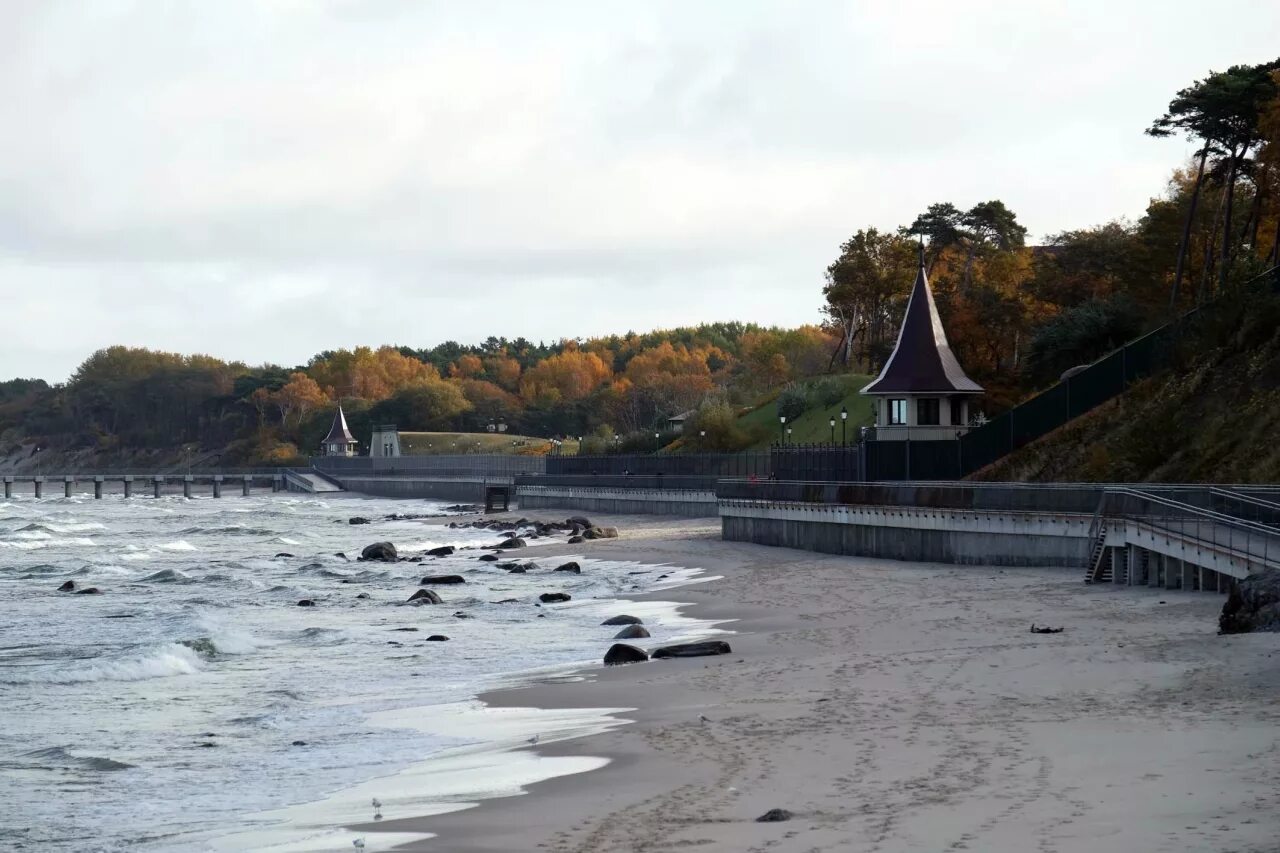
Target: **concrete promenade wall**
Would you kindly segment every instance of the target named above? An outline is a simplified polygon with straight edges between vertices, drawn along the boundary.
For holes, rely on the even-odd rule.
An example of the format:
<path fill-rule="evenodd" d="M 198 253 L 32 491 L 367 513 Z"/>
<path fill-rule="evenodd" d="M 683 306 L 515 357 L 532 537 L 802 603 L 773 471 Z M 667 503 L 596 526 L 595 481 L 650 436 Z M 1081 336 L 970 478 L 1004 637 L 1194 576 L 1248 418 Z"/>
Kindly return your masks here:
<path fill-rule="evenodd" d="M 332 475 L 349 491 L 390 498 L 413 498 L 473 502 L 483 502 L 487 485 L 511 485 L 511 478 L 497 476 L 479 477 L 409 476 L 362 476 Z"/>
<path fill-rule="evenodd" d="M 560 508 L 615 514 L 645 514 L 690 517 L 716 517 L 718 510 L 714 493 L 708 491 L 537 486 L 517 486 L 516 501 L 521 510 Z"/>
<path fill-rule="evenodd" d="M 913 561 L 979 565 L 1085 567 L 1093 543 L 1088 536 L 1091 515 L 1067 513 L 954 510 L 932 508 L 831 505 L 721 499 L 720 504 L 723 539 L 829 553 Z"/>

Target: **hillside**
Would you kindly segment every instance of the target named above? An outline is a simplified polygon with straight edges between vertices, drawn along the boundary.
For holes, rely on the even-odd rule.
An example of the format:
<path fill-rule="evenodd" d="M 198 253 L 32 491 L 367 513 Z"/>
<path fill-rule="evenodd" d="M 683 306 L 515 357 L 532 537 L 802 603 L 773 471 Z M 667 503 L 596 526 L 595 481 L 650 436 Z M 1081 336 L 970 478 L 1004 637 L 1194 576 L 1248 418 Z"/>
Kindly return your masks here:
<path fill-rule="evenodd" d="M 858 391 L 875 377 L 861 374 L 850 374 L 825 378 L 798 385 L 804 396 L 804 412 L 788 418 L 788 424 L 793 430 L 787 441 L 798 444 L 825 443 L 831 440 L 830 418 L 836 417 L 834 436 L 837 442 L 841 440 L 840 410 L 843 406 L 849 413 L 846 428 L 847 439 L 851 442 L 857 439 L 860 427 L 874 424 L 874 411 L 871 399 L 860 395 Z M 763 450 L 781 437 L 781 425 L 779 421 L 779 403 L 785 399 L 785 391 L 739 418 L 739 425 L 750 434 L 761 436 L 753 447 Z"/>
<path fill-rule="evenodd" d="M 402 454 L 408 456 L 435 455 L 447 455 L 465 453 L 475 453 L 509 455 L 546 455 L 553 449 L 549 439 L 506 433 L 412 432 L 401 431 L 400 436 Z M 565 440 L 561 451 L 567 455 L 577 454 L 577 440 Z"/>
<path fill-rule="evenodd" d="M 972 478 L 992 481 L 1191 482 L 1243 483 L 1280 481 L 1280 295 L 1255 295 L 1224 311 L 1180 342 L 1176 367 L 1135 386 L 1124 395 L 1023 448 Z"/>

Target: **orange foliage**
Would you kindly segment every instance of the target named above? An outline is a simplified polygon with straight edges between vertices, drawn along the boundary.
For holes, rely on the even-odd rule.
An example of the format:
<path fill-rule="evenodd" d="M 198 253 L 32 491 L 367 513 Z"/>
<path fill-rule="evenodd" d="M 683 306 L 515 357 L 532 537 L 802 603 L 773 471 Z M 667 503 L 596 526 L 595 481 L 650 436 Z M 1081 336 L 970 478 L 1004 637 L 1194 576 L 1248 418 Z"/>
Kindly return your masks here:
<path fill-rule="evenodd" d="M 608 365 L 595 353 L 583 352 L 574 347 L 559 354 L 551 356 L 528 370 L 520 381 L 520 393 L 525 400 L 545 405 L 582 400 L 591 394 L 610 378 L 612 372 Z"/>

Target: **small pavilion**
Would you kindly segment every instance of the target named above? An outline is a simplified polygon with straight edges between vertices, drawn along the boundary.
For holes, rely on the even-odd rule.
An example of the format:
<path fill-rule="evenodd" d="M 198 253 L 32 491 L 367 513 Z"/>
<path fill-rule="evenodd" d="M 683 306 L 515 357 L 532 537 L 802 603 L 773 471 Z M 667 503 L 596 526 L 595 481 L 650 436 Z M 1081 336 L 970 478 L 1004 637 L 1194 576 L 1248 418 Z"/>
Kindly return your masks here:
<path fill-rule="evenodd" d="M 341 404 L 339 404 L 330 430 L 322 445 L 322 456 L 342 456 L 351 457 L 356 455 L 356 448 L 358 443 L 349 429 Z"/>
<path fill-rule="evenodd" d="M 921 243 L 919 267 L 895 347 L 877 378 L 859 392 L 875 398 L 877 440 L 934 440 L 953 439 L 967 431 L 970 418 L 970 399 L 983 393 L 983 388 L 967 376 L 949 346 L 926 275 L 923 243 Z"/>

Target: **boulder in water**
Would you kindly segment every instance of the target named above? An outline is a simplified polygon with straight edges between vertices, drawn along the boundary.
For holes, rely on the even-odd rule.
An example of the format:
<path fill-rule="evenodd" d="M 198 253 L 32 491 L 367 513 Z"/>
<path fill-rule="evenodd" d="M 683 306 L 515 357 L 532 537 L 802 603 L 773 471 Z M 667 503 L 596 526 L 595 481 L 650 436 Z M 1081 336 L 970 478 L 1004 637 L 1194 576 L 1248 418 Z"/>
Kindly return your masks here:
<path fill-rule="evenodd" d="M 425 553 L 429 556 L 440 557 L 452 555 L 456 550 L 454 546 L 440 546 L 429 550 Z"/>
<path fill-rule="evenodd" d="M 603 663 L 608 666 L 622 665 L 647 661 L 649 657 L 644 650 L 630 645 L 618 643 L 611 646 L 604 657 Z"/>
<path fill-rule="evenodd" d="M 99 595 L 104 594 L 98 587 L 88 587 L 75 590 L 75 594 L 82 595 Z"/>
<path fill-rule="evenodd" d="M 615 635 L 613 639 L 618 640 L 635 639 L 648 638 L 652 635 L 642 625 L 634 624 L 625 627 Z"/>
<path fill-rule="evenodd" d="M 442 642 L 450 640 L 447 636 L 438 634 L 427 636 L 426 641 L 433 642 Z"/>
<path fill-rule="evenodd" d="M 571 528 L 576 526 L 585 529 L 593 527 L 595 526 L 588 518 L 578 515 L 567 518 L 565 524 Z"/>
<path fill-rule="evenodd" d="M 442 599 L 434 591 L 427 589 L 419 589 L 406 601 L 409 603 L 432 604 L 442 604 Z"/>
<path fill-rule="evenodd" d="M 527 568 L 522 565 L 515 565 L 506 569 L 507 573 L 518 574 L 522 574 L 527 573 Z"/>
<path fill-rule="evenodd" d="M 577 574 L 581 574 L 581 566 L 575 561 L 570 561 L 554 569 L 555 572 L 565 572 Z"/>
<path fill-rule="evenodd" d="M 71 580 L 68 580 L 58 587 L 58 591 L 63 592 L 72 592 L 76 590 L 76 586 L 75 582 Z"/>
<path fill-rule="evenodd" d="M 567 540 L 569 544 L 581 544 L 585 541 L 583 537 L 579 535 L 574 535 Z"/>
<path fill-rule="evenodd" d="M 614 527 L 591 527 L 586 529 L 582 535 L 586 540 L 593 540 L 611 538 L 618 538 L 618 530 Z"/>
<path fill-rule="evenodd" d="M 511 549 L 522 548 L 526 546 L 526 542 L 521 538 L 513 536 L 498 544 L 497 548 L 504 549 Z"/>
<path fill-rule="evenodd" d="M 390 562 L 398 560 L 398 553 L 396 547 L 391 542 L 377 542 L 365 547 L 362 551 L 361 557 L 366 560 Z"/>
<path fill-rule="evenodd" d="M 658 648 L 652 654 L 653 659 L 696 657 L 701 656 L 712 656 L 732 653 L 728 643 L 724 641 L 705 641 L 671 645 Z"/>
<path fill-rule="evenodd" d="M 363 517 L 351 517 L 348 522 L 351 525 L 366 525 L 371 523 L 370 519 Z"/>
<path fill-rule="evenodd" d="M 371 597 L 369 593 L 360 593 L 355 596 L 357 600 L 358 599 L 370 599 Z"/>
<path fill-rule="evenodd" d="M 287 552 L 280 552 L 275 554 L 275 558 L 293 558 L 295 555 L 291 553 Z"/>
<path fill-rule="evenodd" d="M 612 617 L 602 622 L 602 626 L 613 626 L 636 625 L 643 624 L 640 618 L 624 614 Z"/>
<path fill-rule="evenodd" d="M 757 818 L 755 822 L 784 822 L 792 819 L 793 814 L 785 809 L 778 808 L 774 808 Z"/>
<path fill-rule="evenodd" d="M 464 584 L 466 581 L 461 575 L 438 575 L 436 576 L 427 576 L 422 578 L 419 584 L 425 586 L 434 585 Z"/>
<path fill-rule="evenodd" d="M 1219 621 L 1220 634 L 1232 634 L 1254 632 L 1280 632 L 1280 569 L 1267 568 L 1235 582 L 1222 609 Z"/>
<path fill-rule="evenodd" d="M 296 606 L 303 607 L 315 607 L 315 601 L 311 599 L 302 599 L 298 601 Z"/>
<path fill-rule="evenodd" d="M 544 593 L 539 596 L 539 600 L 543 603 L 556 603 L 571 601 L 571 595 L 566 593 L 561 593 Z"/>
<path fill-rule="evenodd" d="M 480 561 L 489 562 L 496 562 L 501 558 L 496 554 L 491 553 L 482 555 L 478 558 Z"/>

